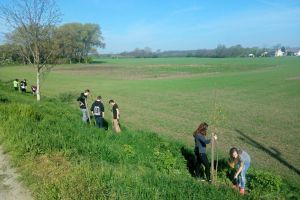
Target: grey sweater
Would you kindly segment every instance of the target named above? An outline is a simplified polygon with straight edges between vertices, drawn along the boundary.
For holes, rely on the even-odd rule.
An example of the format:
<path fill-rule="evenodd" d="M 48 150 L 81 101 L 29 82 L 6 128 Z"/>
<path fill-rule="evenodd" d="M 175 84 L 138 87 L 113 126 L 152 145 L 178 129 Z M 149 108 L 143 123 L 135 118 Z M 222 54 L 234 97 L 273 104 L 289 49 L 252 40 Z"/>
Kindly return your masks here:
<path fill-rule="evenodd" d="M 211 139 L 206 139 L 204 135 L 200 134 L 196 134 L 198 135 L 194 136 L 195 142 L 195 153 L 206 153 L 206 144 L 209 144 L 211 141 Z"/>

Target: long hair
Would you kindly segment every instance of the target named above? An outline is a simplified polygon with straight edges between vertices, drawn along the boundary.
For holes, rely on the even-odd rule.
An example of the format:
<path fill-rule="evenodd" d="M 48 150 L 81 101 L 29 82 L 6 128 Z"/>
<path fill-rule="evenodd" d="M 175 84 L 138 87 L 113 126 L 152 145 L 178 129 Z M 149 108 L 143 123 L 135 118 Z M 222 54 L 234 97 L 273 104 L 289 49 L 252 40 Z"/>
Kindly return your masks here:
<path fill-rule="evenodd" d="M 201 123 L 195 131 L 194 130 L 193 136 L 196 136 L 197 134 L 201 134 L 205 136 L 207 135 L 207 131 L 208 125 L 206 122 L 202 122 L 204 123 Z"/>
<path fill-rule="evenodd" d="M 229 160 L 232 162 L 238 162 L 240 159 L 240 155 L 242 154 L 242 150 L 240 150 L 235 147 L 234 147 L 230 149 L 229 153 L 230 157 Z M 233 159 L 233 154 L 235 151 L 238 155 L 239 156 L 235 159 L 234 157 Z"/>

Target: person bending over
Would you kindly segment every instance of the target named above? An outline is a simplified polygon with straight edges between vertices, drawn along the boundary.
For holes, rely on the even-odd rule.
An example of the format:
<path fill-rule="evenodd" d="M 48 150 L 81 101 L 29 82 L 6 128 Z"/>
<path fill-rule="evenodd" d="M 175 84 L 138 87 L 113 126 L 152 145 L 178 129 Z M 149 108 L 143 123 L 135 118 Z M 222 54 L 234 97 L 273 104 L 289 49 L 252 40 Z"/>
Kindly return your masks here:
<path fill-rule="evenodd" d="M 240 150 L 234 147 L 230 149 L 229 154 L 230 155 L 229 162 L 228 162 L 230 167 L 232 168 L 236 168 L 237 170 L 234 176 L 234 178 L 236 181 L 236 185 L 234 185 L 234 188 L 239 189 L 240 193 L 240 194 L 244 195 L 245 191 L 246 181 L 246 173 L 250 166 L 251 159 L 249 155 L 246 151 Z"/>

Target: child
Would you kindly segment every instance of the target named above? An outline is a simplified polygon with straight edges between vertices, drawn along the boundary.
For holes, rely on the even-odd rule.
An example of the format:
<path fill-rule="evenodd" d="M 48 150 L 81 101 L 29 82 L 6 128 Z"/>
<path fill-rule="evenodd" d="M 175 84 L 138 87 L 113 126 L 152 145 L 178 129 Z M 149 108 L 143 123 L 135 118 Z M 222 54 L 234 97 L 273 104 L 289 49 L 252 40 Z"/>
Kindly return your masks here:
<path fill-rule="evenodd" d="M 17 79 L 16 78 L 13 82 L 14 89 L 17 91 L 19 90 L 19 80 Z"/>
<path fill-rule="evenodd" d="M 233 187 L 239 189 L 241 195 L 244 195 L 245 191 L 246 181 L 246 174 L 249 167 L 250 167 L 250 163 L 251 159 L 249 155 L 246 151 L 240 150 L 234 147 L 232 148 L 231 148 L 229 153 L 230 154 L 229 163 L 229 164 L 231 168 L 235 168 L 235 166 L 238 168 L 236 174 L 235 172 L 234 179 L 238 180 L 237 181 L 237 184 Z"/>
<path fill-rule="evenodd" d="M 211 139 L 207 139 L 205 138 L 207 134 L 208 124 L 204 122 L 199 125 L 199 126 L 194 132 L 193 134 L 195 142 L 195 150 L 194 148 L 195 155 L 195 159 L 196 167 L 195 165 L 196 172 L 195 170 L 196 177 L 198 177 L 199 179 L 200 173 L 199 175 L 200 171 L 201 164 L 203 164 L 205 168 L 205 173 L 207 181 L 211 182 L 210 175 L 210 167 L 208 161 L 208 159 L 206 153 L 206 145 L 210 143 L 211 141 Z M 215 141 L 217 138 L 216 134 L 214 137 Z"/>
<path fill-rule="evenodd" d="M 114 129 L 114 130 L 116 133 L 120 133 L 121 131 L 119 122 L 120 114 L 119 108 L 117 104 L 113 101 L 115 100 L 111 100 L 110 99 L 109 104 L 112 105 L 112 112 L 113 116 L 112 117 L 112 121 Z"/>
<path fill-rule="evenodd" d="M 20 82 L 20 88 L 22 93 L 26 93 L 27 86 L 27 82 L 25 78 L 24 80 Z"/>
<path fill-rule="evenodd" d="M 31 87 L 32 94 L 35 95 L 36 95 L 36 93 L 37 87 L 33 85 Z"/>
<path fill-rule="evenodd" d="M 92 114 L 93 114 L 95 118 L 96 124 L 99 128 L 104 128 L 103 124 L 104 120 L 103 117 L 104 119 L 104 106 L 101 100 L 102 99 L 101 96 L 98 96 L 96 100 L 92 105 L 91 108 Z"/>
<path fill-rule="evenodd" d="M 79 97 L 78 96 L 77 101 L 79 101 L 79 105 L 82 112 L 82 120 L 85 122 L 89 122 L 89 116 L 88 111 L 86 105 L 87 98 L 90 93 L 90 91 L 91 90 L 87 89 L 82 93 L 81 93 Z"/>

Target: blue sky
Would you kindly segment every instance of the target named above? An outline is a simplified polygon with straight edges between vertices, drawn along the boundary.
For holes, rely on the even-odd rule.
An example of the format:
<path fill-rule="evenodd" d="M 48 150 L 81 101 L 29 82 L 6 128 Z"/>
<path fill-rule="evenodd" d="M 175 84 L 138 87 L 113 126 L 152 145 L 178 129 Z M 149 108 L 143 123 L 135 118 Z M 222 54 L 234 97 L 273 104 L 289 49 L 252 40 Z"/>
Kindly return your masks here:
<path fill-rule="evenodd" d="M 154 52 L 158 49 L 163 50 L 183 50 L 209 48 L 214 48 L 219 44 L 224 44 L 229 47 L 233 45 L 240 44 L 246 47 L 271 47 L 277 44 L 294 47 L 300 47 L 300 0 L 191 0 L 79 0 L 57 0 L 57 3 L 63 14 L 62 23 L 76 22 L 87 23 L 96 23 L 100 25 L 106 45 L 106 49 L 101 49 L 100 52 L 105 53 L 115 53 L 125 51 L 129 51 L 139 48 L 150 47 Z"/>

